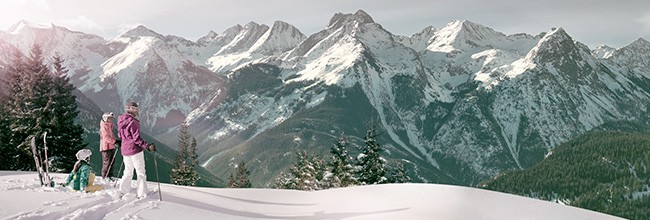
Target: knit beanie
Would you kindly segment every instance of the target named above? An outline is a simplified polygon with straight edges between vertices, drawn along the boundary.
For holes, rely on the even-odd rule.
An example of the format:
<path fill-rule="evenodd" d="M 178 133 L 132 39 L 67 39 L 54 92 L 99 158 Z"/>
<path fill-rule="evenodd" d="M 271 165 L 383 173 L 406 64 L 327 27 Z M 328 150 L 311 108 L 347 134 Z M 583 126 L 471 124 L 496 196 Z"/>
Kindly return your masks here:
<path fill-rule="evenodd" d="M 134 115 L 137 113 L 135 112 L 139 112 L 139 107 L 138 103 L 132 101 L 128 101 L 126 104 L 125 110 L 126 112 L 131 114 Z"/>

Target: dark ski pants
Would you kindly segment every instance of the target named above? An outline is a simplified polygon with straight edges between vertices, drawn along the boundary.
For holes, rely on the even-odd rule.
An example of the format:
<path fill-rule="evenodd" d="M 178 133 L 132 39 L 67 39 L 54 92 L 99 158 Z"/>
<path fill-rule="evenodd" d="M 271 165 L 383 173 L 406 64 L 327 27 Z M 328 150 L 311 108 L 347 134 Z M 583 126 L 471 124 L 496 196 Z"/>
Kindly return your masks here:
<path fill-rule="evenodd" d="M 114 163 L 114 157 L 116 149 L 113 149 L 109 150 L 100 152 L 102 153 L 102 161 L 103 159 L 102 168 L 102 178 L 112 177 L 114 176 L 112 170 L 113 170 L 113 166 L 112 162 Z"/>

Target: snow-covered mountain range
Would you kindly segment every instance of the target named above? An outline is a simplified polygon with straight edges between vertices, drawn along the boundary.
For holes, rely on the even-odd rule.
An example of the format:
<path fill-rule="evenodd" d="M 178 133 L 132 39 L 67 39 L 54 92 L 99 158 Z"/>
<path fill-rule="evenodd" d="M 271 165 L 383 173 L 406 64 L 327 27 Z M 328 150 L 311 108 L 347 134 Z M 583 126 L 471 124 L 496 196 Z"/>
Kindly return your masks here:
<path fill-rule="evenodd" d="M 104 111 L 121 112 L 124 101 L 133 100 L 141 102 L 143 123 L 149 133 L 171 146 L 176 146 L 178 124 L 189 121 L 191 133 L 199 140 L 201 164 L 216 174 L 225 178 L 232 170 L 229 166 L 243 159 L 251 168 L 251 176 L 258 185 L 266 185 L 293 161 L 298 150 L 326 155 L 332 143 L 342 135 L 359 145 L 369 122 L 376 122 L 382 131 L 381 142 L 388 147 L 387 159 L 405 163 L 416 181 L 473 184 L 504 171 L 529 167 L 540 161 L 551 148 L 608 121 L 630 120 L 650 124 L 650 42 L 641 38 L 622 48 L 599 47 L 592 50 L 572 37 L 560 27 L 536 35 L 522 34 L 507 35 L 470 21 L 452 21 L 442 28 L 428 27 L 410 37 L 393 35 L 360 10 L 352 14 L 339 13 L 333 16 L 326 28 L 307 37 L 292 25 L 277 20 L 271 27 L 250 22 L 244 26 L 236 25 L 219 34 L 213 31 L 194 42 L 175 36 L 164 36 L 141 25 L 110 41 L 94 35 L 71 31 L 54 25 L 41 26 L 22 21 L 0 36 L 0 65 L 6 65 L 12 47 L 26 53 L 34 42 L 42 45 L 46 56 L 59 52 L 66 61 L 74 84 Z"/>

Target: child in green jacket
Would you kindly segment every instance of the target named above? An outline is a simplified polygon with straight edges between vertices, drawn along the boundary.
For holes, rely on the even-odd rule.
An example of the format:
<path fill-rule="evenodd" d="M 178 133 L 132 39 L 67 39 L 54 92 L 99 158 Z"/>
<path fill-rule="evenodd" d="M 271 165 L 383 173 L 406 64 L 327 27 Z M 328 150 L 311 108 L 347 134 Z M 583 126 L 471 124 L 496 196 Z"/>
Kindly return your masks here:
<path fill-rule="evenodd" d="M 73 169 L 67 178 L 65 183 L 62 185 L 66 186 L 70 185 L 73 190 L 87 192 L 95 192 L 104 188 L 100 185 L 93 185 L 95 177 L 94 171 L 89 162 L 90 157 L 92 154 L 91 150 L 87 149 L 82 149 L 77 152 L 76 156 L 78 160 L 75 164 Z"/>

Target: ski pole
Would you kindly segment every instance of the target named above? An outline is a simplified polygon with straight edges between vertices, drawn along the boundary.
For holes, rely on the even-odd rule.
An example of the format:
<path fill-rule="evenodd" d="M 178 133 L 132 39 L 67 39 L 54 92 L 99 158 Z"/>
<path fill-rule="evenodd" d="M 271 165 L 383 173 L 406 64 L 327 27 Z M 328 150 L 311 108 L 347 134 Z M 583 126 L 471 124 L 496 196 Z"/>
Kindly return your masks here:
<path fill-rule="evenodd" d="M 156 173 L 158 189 L 158 192 L 159 196 L 161 202 L 162 200 L 162 199 L 160 187 L 160 183 L 158 171 L 157 162 L 157 154 L 158 153 L 154 152 L 154 164 Z"/>
<path fill-rule="evenodd" d="M 118 170 L 118 175 L 119 177 L 122 171 L 122 167 L 124 166 L 124 162 L 122 162 L 119 169 Z M 113 184 L 114 189 L 117 185 L 118 181 L 115 181 L 114 186 Z M 120 180 L 122 180 L 121 177 Z"/>
<path fill-rule="evenodd" d="M 113 163 L 114 163 L 115 159 L 116 156 L 118 151 L 119 151 L 117 147 L 116 146 L 114 154 L 108 167 L 106 176 L 110 178 L 109 175 L 109 174 L 113 172 L 111 171 Z"/>

